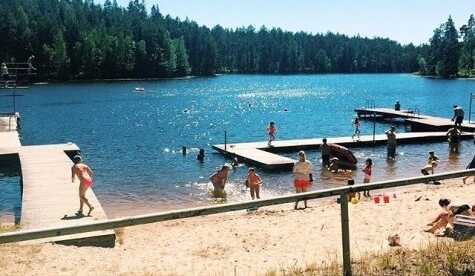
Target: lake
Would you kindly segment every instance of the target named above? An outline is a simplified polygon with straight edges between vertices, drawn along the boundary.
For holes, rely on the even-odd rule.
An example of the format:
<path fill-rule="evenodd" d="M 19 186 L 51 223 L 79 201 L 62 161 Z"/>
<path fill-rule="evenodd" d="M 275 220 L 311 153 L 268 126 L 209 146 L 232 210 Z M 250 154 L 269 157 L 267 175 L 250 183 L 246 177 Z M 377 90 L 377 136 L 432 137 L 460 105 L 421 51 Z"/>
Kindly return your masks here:
<path fill-rule="evenodd" d="M 423 78 L 408 74 L 330 74 L 323 75 L 228 75 L 180 80 L 95 82 L 36 85 L 20 92 L 25 96 L 17 99 L 17 109 L 22 115 L 22 143 L 26 145 L 74 142 L 81 148 L 85 161 L 94 169 L 96 176 L 94 191 L 111 217 L 215 203 L 208 195 L 208 176 L 226 160 L 210 148 L 212 144 L 223 143 L 225 129 L 230 142 L 258 141 L 266 138 L 265 130 L 268 121 L 275 121 L 278 129 L 277 139 L 350 136 L 352 131 L 353 108 L 364 106 L 369 101 L 379 106 L 392 106 L 397 99 L 404 108 L 417 108 L 424 114 L 451 117 L 453 103 L 463 106 L 468 117 L 470 91 L 475 93 L 475 80 L 440 80 Z M 475 147 L 472 140 L 462 143 L 461 154 L 449 157 L 446 143 L 400 146 L 398 160 L 392 163 L 385 161 L 385 147 L 354 149 L 361 166 L 364 159 L 370 157 L 374 159 L 374 180 L 390 179 L 419 175 L 419 169 L 425 164 L 427 151 L 434 150 L 441 160 L 438 172 L 464 168 L 473 155 Z M 20 198 L 19 177 L 1 176 L 0 215 L 7 216 L 19 210 Z M 268 173 L 257 169 L 264 180 L 263 198 L 293 192 L 291 173 Z M 345 182 L 345 178 L 328 172 L 320 172 L 319 153 L 311 150 L 307 155 L 315 165 L 316 182 L 313 189 L 339 186 Z M 242 165 L 230 174 L 229 201 L 238 201 L 250 198 L 243 188 L 247 166 Z M 11 111 L 10 99 L 3 96 L 0 100 L 0 111 Z M 198 148 L 206 149 L 206 159 L 202 165 L 195 160 Z M 372 122 L 362 121 L 362 134 L 372 134 Z M 389 127 L 388 123 L 377 123 L 376 132 L 381 133 Z M 181 153 L 182 145 L 191 148 L 190 153 L 184 157 Z M 135 93 L 135 87 L 145 87 L 145 93 Z M 353 175 L 358 182 L 363 178 L 360 171 Z M 405 131 L 404 125 L 398 124 L 398 132 Z M 0 94 L 6 94 L 12 91 L 1 90 Z M 296 153 L 287 154 L 294 157 Z"/>

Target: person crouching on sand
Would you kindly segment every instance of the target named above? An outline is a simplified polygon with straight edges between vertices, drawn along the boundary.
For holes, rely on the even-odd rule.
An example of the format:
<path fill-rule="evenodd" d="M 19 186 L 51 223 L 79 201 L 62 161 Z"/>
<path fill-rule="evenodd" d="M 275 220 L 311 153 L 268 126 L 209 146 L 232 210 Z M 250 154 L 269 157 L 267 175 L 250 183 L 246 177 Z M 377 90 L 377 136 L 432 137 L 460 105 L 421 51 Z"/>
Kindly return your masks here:
<path fill-rule="evenodd" d="M 306 156 L 304 151 L 300 151 L 298 154 L 300 160 L 295 163 L 293 168 L 294 180 L 294 185 L 296 193 L 308 192 L 307 191 L 313 181 L 312 172 L 312 165 L 307 159 L 306 161 Z M 299 201 L 296 201 L 294 209 L 298 209 L 298 205 Z M 307 200 L 304 200 L 304 209 L 307 208 Z"/>
<path fill-rule="evenodd" d="M 89 202 L 86 197 L 86 193 L 88 189 L 92 186 L 93 182 L 93 173 L 89 166 L 83 163 L 81 156 L 77 155 L 73 157 L 74 164 L 71 169 L 72 175 L 72 183 L 74 183 L 75 177 L 79 177 L 78 178 L 80 182 L 79 189 L 79 195 L 80 205 L 79 209 L 76 214 L 78 216 L 83 216 L 83 207 L 85 203 L 88 206 L 89 210 L 87 215 L 90 216 L 94 208 Z"/>
<path fill-rule="evenodd" d="M 249 168 L 247 177 L 246 182 L 246 186 L 250 188 L 250 194 L 253 201 L 255 198 L 260 199 L 260 185 L 262 184 L 262 180 L 258 174 L 256 173 L 254 168 Z"/>
<path fill-rule="evenodd" d="M 224 198 L 226 197 L 225 186 L 228 178 L 228 174 L 230 169 L 229 165 L 226 164 L 221 167 L 221 169 L 217 171 L 209 177 L 210 180 L 213 185 L 214 189 L 213 191 L 213 195 L 218 198 Z"/>

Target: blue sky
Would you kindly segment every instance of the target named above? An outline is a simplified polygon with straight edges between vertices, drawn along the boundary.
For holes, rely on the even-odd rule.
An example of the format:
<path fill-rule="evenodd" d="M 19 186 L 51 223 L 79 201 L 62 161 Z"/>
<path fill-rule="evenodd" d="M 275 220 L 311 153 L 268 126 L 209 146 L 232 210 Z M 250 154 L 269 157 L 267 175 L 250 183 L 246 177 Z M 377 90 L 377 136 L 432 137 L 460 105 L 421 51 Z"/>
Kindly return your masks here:
<path fill-rule="evenodd" d="M 434 28 L 443 23 L 451 14 L 458 27 L 466 23 L 470 14 L 475 12 L 475 0 L 457 0 L 453 1 L 441 0 L 359 0 L 329 0 L 325 1 L 311 0 L 204 0 L 145 0 L 147 8 L 158 3 L 162 14 L 167 14 L 184 19 L 187 17 L 197 22 L 201 25 L 212 26 L 219 24 L 225 27 L 236 27 L 252 25 L 258 28 L 262 25 L 280 27 L 285 30 L 318 33 L 330 31 L 353 35 L 389 37 L 402 43 L 412 43 L 419 44 L 428 41 L 432 34 Z M 120 5 L 126 6 L 130 0 L 117 0 Z M 95 0 L 96 3 L 103 3 L 104 0 Z"/>

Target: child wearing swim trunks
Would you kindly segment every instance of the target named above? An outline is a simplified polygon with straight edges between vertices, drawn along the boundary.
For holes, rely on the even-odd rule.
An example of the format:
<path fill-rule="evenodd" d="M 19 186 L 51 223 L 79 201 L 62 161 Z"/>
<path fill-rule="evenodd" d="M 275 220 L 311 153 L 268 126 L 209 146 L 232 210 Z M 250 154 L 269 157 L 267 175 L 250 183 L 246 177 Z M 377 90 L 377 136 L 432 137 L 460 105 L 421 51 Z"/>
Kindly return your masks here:
<path fill-rule="evenodd" d="M 371 182 L 372 172 L 372 159 L 368 158 L 365 162 L 363 169 L 364 176 L 363 183 L 369 183 Z M 371 197 L 370 194 L 369 190 L 365 190 L 363 193 L 363 196 L 366 197 Z"/>
<path fill-rule="evenodd" d="M 274 122 L 270 122 L 267 128 L 268 140 L 268 146 L 271 146 L 271 142 L 275 140 L 275 136 L 277 129 Z"/>
<path fill-rule="evenodd" d="M 249 168 L 247 177 L 246 182 L 246 187 L 247 185 L 250 189 L 250 194 L 253 201 L 255 198 L 260 199 L 260 185 L 262 184 L 262 180 L 258 174 L 256 173 L 254 168 Z"/>

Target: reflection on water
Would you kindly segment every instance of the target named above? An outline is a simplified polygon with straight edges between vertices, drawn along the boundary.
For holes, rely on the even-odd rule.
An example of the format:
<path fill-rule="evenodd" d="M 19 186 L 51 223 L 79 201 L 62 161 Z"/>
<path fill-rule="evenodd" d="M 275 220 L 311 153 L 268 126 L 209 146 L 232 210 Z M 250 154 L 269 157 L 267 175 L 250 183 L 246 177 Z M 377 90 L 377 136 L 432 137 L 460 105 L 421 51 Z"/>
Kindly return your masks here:
<path fill-rule="evenodd" d="M 214 153 L 210 145 L 223 143 L 225 130 L 229 141 L 238 142 L 265 140 L 265 128 L 269 121 L 276 121 L 278 129 L 277 139 L 351 136 L 353 109 L 364 105 L 367 100 L 372 100 L 376 105 L 389 106 L 400 99 L 403 108 L 418 108 L 422 113 L 450 117 L 452 104 L 460 104 L 468 111 L 467 100 L 475 87 L 475 82 L 462 80 L 432 80 L 404 74 L 340 75 L 325 75 L 264 76 L 260 75 L 225 75 L 214 78 L 199 78 L 186 80 L 74 83 L 34 86 L 22 92 L 25 96 L 17 101 L 17 107 L 22 115 L 22 135 L 24 144 L 47 144 L 73 142 L 79 145 L 88 164 L 94 169 L 96 178 L 94 190 L 108 213 L 114 216 L 200 205 L 213 204 L 208 195 L 208 176 L 226 161 L 223 156 Z M 464 142 L 460 155 L 449 158 L 446 143 L 399 146 L 397 162 L 386 162 L 384 147 L 354 149 L 360 167 L 366 157 L 374 159 L 374 180 L 418 175 L 426 160 L 427 151 L 434 150 L 442 160 L 438 171 L 464 168 L 473 155 L 474 145 L 470 142 Z M 257 169 L 265 183 L 262 190 L 263 198 L 294 192 L 290 173 L 267 173 Z M 310 151 L 308 155 L 315 166 L 316 181 L 313 190 L 342 185 L 348 177 L 321 171 L 318 151 Z M 230 173 L 229 202 L 244 200 L 250 196 L 241 188 L 248 167 L 243 165 Z M 19 194 L 16 185 L 3 185 L 4 180 L 0 180 L 2 187 L 0 198 L 1 206 L 15 206 L 20 197 L 13 199 L 7 194 Z M 373 124 L 363 120 L 361 130 L 363 135 L 373 133 Z M 205 163 L 200 163 L 195 159 L 199 147 L 206 150 Z M 376 133 L 381 133 L 390 126 L 390 122 L 377 122 Z M 10 110 L 10 102 L 0 101 L 0 112 Z M 352 174 L 358 183 L 363 178 L 360 170 Z M 190 149 L 188 156 L 181 154 L 182 145 Z M 145 87 L 145 93 L 134 93 L 135 87 Z M 398 132 L 405 132 L 404 125 L 398 123 Z M 286 154 L 295 158 L 296 153 Z"/>

